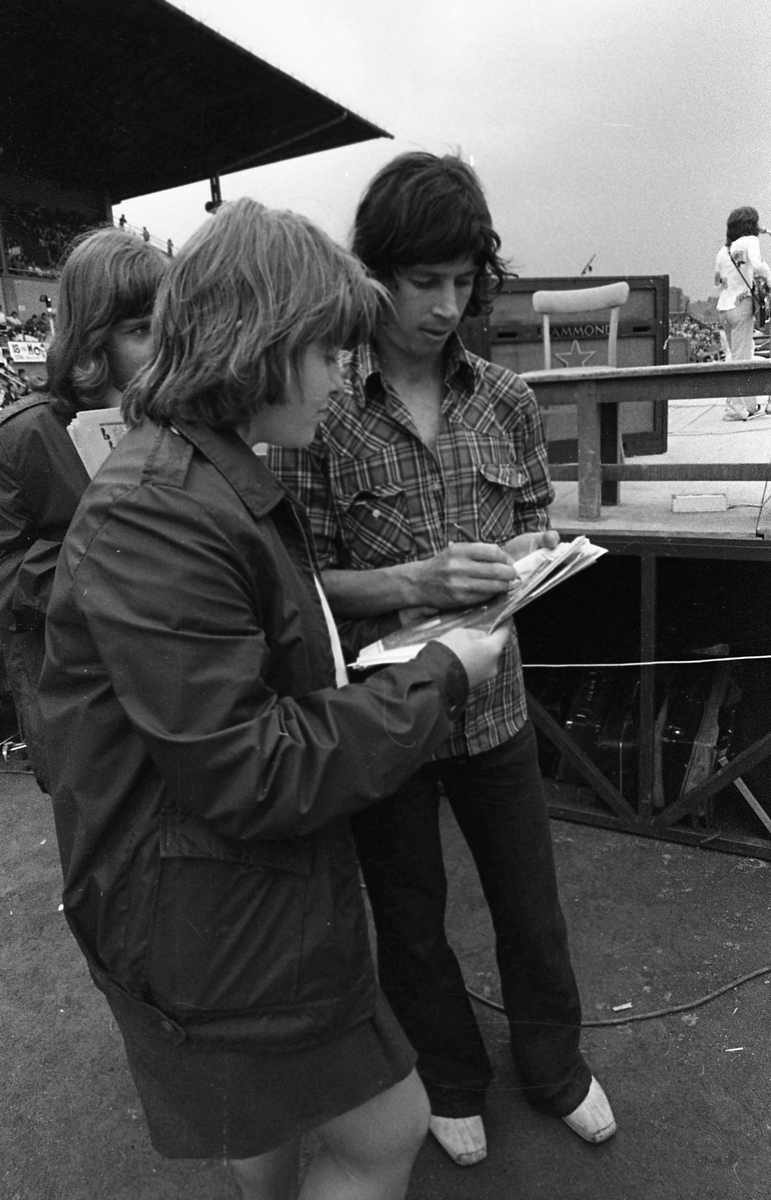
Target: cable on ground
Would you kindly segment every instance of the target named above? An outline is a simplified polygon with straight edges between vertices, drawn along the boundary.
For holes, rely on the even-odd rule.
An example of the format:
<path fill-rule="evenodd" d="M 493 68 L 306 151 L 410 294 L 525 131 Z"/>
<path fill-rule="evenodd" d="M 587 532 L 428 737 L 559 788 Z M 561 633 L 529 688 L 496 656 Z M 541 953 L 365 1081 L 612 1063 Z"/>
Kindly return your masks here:
<path fill-rule="evenodd" d="M 742 976 L 706 995 L 693 1001 L 640 1014 L 630 1014 L 619 1017 L 583 1021 L 581 1028 L 593 1028 L 624 1025 L 633 1022 L 655 1019 L 687 1011 L 705 1005 L 727 992 L 763 975 L 771 974 L 771 964 Z M 483 1005 L 501 1013 L 505 1011 L 501 1004 L 486 997 L 467 987 L 466 991 L 470 997 Z"/>

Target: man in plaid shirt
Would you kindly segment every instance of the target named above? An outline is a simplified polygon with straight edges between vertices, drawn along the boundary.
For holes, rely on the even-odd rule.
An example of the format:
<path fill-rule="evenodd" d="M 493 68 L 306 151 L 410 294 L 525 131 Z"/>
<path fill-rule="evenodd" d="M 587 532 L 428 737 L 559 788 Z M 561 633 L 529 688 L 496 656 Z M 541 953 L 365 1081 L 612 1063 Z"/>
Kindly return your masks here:
<path fill-rule="evenodd" d="M 476 173 L 456 157 L 413 152 L 393 159 L 371 182 L 357 210 L 353 249 L 388 290 L 376 339 L 344 355 L 345 390 L 334 398 L 309 451 L 269 450 L 269 465 L 308 505 L 327 594 L 351 653 L 395 628 L 437 611 L 484 601 L 509 586 L 516 557 L 559 539 L 549 528 L 547 507 L 553 498 L 540 415 L 531 389 L 515 374 L 466 352 L 455 331 L 463 315 L 478 315 L 505 274 L 497 236 Z M 492 1071 L 459 966 L 445 936 L 446 882 L 437 815 L 443 789 L 476 863 L 494 926 L 504 1008 L 509 1022 L 512 1053 L 527 1097 L 533 1104 L 562 1118 L 588 1142 L 603 1142 L 616 1131 L 611 1106 L 580 1052 L 580 1003 L 558 896 L 550 833 L 533 729 L 528 720 L 519 650 L 514 633 L 495 680 L 477 689 L 447 744 L 394 797 L 354 817 L 354 831 L 377 930 L 380 983 L 418 1053 L 418 1068 L 432 1103 L 431 1130 L 456 1163 L 470 1166 L 487 1154 L 481 1109 Z"/>

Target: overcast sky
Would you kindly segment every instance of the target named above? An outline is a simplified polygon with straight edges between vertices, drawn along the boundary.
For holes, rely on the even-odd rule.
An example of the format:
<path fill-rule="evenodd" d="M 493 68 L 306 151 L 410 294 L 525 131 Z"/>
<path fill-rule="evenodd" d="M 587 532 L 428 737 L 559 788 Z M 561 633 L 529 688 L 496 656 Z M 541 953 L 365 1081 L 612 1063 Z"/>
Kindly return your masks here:
<path fill-rule="evenodd" d="M 305 212 L 341 241 L 346 241 L 355 205 L 366 183 L 380 165 L 404 150 L 459 151 L 472 161 L 483 182 L 511 269 L 527 276 L 577 275 L 594 254 L 595 275 L 667 274 L 695 300 L 711 295 L 714 260 L 730 209 L 751 203 L 771 229 L 771 4 L 764 0 L 417 0 L 186 0 L 177 7 L 394 135 L 394 141 L 379 140 L 222 177 L 223 197 L 252 195 L 266 203 Z M 130 222 L 178 245 L 204 220 L 209 181 L 125 202 L 120 207 Z M 764 257 L 771 262 L 771 237 L 763 239 Z"/>

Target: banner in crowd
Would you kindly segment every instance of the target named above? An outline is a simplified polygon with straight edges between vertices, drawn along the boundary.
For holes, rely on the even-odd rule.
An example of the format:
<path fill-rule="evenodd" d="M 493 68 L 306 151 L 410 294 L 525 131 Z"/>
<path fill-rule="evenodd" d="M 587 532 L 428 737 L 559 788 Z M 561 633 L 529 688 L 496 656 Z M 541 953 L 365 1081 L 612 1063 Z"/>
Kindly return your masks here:
<path fill-rule="evenodd" d="M 37 342 L 16 341 L 8 340 L 8 350 L 11 360 L 15 363 L 45 363 L 47 358 L 47 348 L 43 343 Z"/>

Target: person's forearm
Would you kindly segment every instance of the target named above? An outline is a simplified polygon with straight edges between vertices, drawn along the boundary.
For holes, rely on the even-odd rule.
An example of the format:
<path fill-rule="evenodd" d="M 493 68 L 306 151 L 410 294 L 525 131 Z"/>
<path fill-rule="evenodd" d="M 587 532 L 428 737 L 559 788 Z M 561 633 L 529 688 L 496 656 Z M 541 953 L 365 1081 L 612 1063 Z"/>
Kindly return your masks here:
<path fill-rule="evenodd" d="M 415 584 L 415 573 L 418 563 L 404 563 L 382 568 L 363 570 L 328 569 L 322 572 L 322 583 L 331 608 L 335 616 L 342 618 L 357 618 L 380 615 L 422 603 Z"/>

